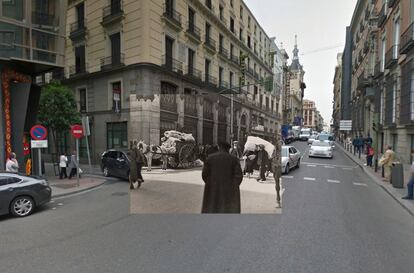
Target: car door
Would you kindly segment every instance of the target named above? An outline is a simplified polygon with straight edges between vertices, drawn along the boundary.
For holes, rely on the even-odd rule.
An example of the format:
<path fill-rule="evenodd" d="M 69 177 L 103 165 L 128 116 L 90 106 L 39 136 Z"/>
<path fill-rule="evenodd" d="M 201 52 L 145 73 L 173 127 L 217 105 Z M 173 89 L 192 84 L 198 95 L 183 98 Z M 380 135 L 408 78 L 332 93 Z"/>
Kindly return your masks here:
<path fill-rule="evenodd" d="M 118 152 L 116 151 L 110 151 L 108 155 L 107 162 L 107 166 L 109 171 L 112 176 L 119 176 L 119 173 L 117 164 Z"/>
<path fill-rule="evenodd" d="M 15 177 L 9 176 L 0 176 L 0 215 L 7 214 L 9 213 L 9 205 L 16 195 L 16 188 L 14 187 L 16 183 L 20 182 L 21 180 Z"/>
<path fill-rule="evenodd" d="M 295 156 L 295 152 L 293 147 L 290 147 L 289 150 L 289 165 L 291 168 L 296 165 Z"/>
<path fill-rule="evenodd" d="M 118 153 L 117 161 L 117 165 L 119 176 L 120 177 L 127 179 L 128 179 L 129 167 L 129 162 L 127 157 L 125 153 L 121 152 Z"/>
<path fill-rule="evenodd" d="M 292 147 L 293 159 L 294 163 L 292 163 L 296 166 L 297 165 L 300 158 L 300 155 L 297 149 L 293 147 Z"/>

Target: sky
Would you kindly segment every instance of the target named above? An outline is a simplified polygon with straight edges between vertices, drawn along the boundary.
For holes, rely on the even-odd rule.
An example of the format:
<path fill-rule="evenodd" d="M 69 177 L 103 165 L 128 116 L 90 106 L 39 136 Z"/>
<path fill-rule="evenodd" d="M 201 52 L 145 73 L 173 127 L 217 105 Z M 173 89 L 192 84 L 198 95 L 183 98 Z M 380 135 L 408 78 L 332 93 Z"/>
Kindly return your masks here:
<path fill-rule="evenodd" d="M 307 86 L 305 90 L 305 99 L 315 100 L 316 106 L 321 113 L 326 123 L 329 124 L 332 118 L 333 96 L 333 80 L 337 63 L 337 54 L 343 52 L 345 42 L 346 26 L 350 25 L 353 13 L 357 0 L 265 0 L 244 0 L 245 2 L 267 34 L 271 37 L 275 37 L 278 45 L 282 42 L 290 57 L 289 64 L 292 59 L 295 40 L 295 33 L 298 37 L 299 59 L 304 68 L 305 74 L 305 82 Z"/>

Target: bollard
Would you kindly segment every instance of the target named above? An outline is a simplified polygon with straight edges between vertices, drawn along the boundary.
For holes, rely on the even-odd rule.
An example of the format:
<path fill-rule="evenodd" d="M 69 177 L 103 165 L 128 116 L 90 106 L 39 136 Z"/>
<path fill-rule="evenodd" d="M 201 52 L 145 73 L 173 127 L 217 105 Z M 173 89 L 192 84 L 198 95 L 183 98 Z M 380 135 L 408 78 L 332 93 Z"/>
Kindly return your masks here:
<path fill-rule="evenodd" d="M 391 173 L 391 182 L 394 188 L 404 188 L 404 179 L 403 168 L 403 164 L 399 163 L 393 163 L 393 165 Z"/>

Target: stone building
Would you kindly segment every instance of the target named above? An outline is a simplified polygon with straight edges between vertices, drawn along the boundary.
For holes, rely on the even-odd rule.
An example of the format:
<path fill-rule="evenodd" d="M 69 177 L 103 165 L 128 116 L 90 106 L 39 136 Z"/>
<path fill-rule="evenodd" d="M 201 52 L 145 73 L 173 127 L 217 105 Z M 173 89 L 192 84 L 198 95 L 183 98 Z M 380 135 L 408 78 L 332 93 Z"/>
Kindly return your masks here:
<path fill-rule="evenodd" d="M 98 159 L 102 151 L 111 148 L 123 149 L 128 147 L 128 141 L 136 138 L 152 144 L 159 144 L 163 131 L 175 129 L 193 134 L 199 144 L 214 144 L 221 140 L 239 140 L 243 143 L 248 135 L 256 135 L 272 141 L 277 125 L 277 97 L 274 92 L 267 92 L 261 82 L 272 76 L 271 40 L 244 2 L 240 0 L 225 1 L 221 0 L 156 0 L 136 1 L 132 0 L 94 1 L 71 0 L 68 5 L 67 14 L 66 78 L 65 83 L 73 89 L 79 103 L 79 110 L 90 117 L 91 134 L 90 141 L 94 160 Z M 235 90 L 233 115 L 231 111 L 231 92 L 227 90 L 241 85 L 247 86 Z M 85 155 L 85 143 L 81 142 L 81 156 Z M 233 130 L 230 125 L 232 114 L 234 119 Z"/>
<path fill-rule="evenodd" d="M 342 78 L 342 59 L 343 57 L 341 52 L 337 56 L 337 65 L 335 68 L 335 73 L 333 81 L 334 88 L 333 89 L 334 100 L 333 101 L 333 116 L 332 114 L 333 124 L 332 129 L 334 134 L 338 136 L 339 136 L 339 128 L 340 120 L 342 119 L 341 114 L 341 100 Z"/>

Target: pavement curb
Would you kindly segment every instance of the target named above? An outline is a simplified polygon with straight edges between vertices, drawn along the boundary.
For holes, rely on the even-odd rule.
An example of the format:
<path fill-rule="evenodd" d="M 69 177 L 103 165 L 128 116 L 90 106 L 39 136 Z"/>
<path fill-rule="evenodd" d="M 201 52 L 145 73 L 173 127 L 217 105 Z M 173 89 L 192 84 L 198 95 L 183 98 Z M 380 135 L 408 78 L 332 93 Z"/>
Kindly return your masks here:
<path fill-rule="evenodd" d="M 70 192 L 66 193 L 63 193 L 55 195 L 52 194 L 52 199 L 55 198 L 65 197 L 68 196 L 80 193 L 94 189 L 99 187 L 106 183 L 106 181 L 102 181 L 104 182 L 98 184 L 91 187 L 86 188 Z M 52 192 L 53 194 L 53 191 Z"/>
<path fill-rule="evenodd" d="M 386 187 L 380 182 L 379 183 L 378 178 L 367 169 L 359 162 L 350 155 L 350 153 L 340 144 L 338 142 L 336 146 L 341 148 L 340 149 L 345 153 L 345 155 L 349 158 L 361 168 L 370 178 L 388 194 L 398 203 L 412 216 L 414 217 L 414 211 L 410 208 L 401 200 L 396 196 Z"/>

